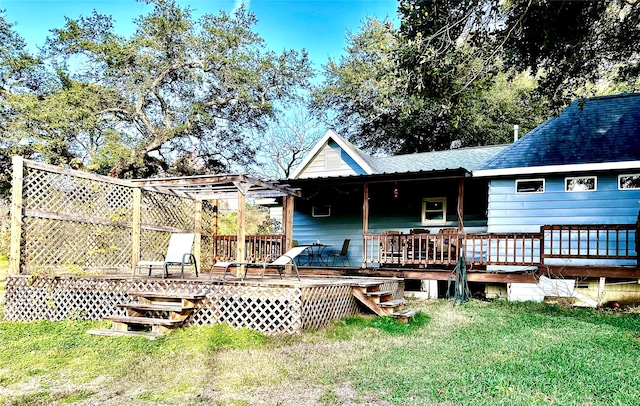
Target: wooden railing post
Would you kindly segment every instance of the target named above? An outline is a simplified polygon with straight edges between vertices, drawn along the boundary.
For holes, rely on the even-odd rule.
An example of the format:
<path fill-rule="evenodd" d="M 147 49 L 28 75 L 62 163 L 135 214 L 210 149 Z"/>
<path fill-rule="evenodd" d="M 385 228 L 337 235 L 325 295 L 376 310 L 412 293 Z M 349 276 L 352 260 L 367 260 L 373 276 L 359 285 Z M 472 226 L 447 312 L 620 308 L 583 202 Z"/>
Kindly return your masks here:
<path fill-rule="evenodd" d="M 202 212 L 203 204 L 201 200 L 196 200 L 195 203 L 194 224 L 195 228 L 194 249 L 194 255 L 196 264 L 201 267 L 201 247 L 202 225 Z"/>
<path fill-rule="evenodd" d="M 283 253 L 291 249 L 292 248 L 293 234 L 293 223 L 294 201 L 294 196 L 288 195 L 283 197 L 283 229 L 285 241 L 285 247 Z"/>
<path fill-rule="evenodd" d="M 139 262 L 140 258 L 141 248 L 141 197 L 142 193 L 140 188 L 133 188 L 133 202 L 132 225 L 132 261 L 131 265 L 132 269 L 132 274 L 135 275 L 135 265 Z"/>
<path fill-rule="evenodd" d="M 20 156 L 14 156 L 12 159 L 13 170 L 12 179 L 12 192 L 11 215 L 11 228 L 10 251 L 10 259 L 9 274 L 14 275 L 20 274 L 21 247 L 22 233 L 23 193 L 23 185 L 24 159 Z"/>

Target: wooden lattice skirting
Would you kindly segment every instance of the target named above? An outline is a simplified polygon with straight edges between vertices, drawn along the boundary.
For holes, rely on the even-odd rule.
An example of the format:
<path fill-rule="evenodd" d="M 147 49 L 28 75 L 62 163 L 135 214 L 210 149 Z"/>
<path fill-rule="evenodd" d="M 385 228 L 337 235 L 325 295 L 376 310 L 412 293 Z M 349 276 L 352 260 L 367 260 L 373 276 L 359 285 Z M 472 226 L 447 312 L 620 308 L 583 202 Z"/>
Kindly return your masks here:
<path fill-rule="evenodd" d="M 351 293 L 351 285 L 347 283 L 325 284 L 316 286 L 228 284 L 212 281 L 161 279 L 144 279 L 121 277 L 50 277 L 15 275 L 7 277 L 4 316 L 6 320 L 17 321 L 49 320 L 57 321 L 69 318 L 91 320 L 99 320 L 108 315 L 125 315 L 125 309 L 117 308 L 115 304 L 131 302 L 128 291 L 176 292 L 183 293 L 205 293 L 206 297 L 185 323 L 189 325 L 205 325 L 225 322 L 235 327 L 245 327 L 256 330 L 268 335 L 293 335 L 302 331 L 321 328 L 338 319 L 360 313 L 360 307 Z M 382 289 L 398 292 L 393 296 L 402 296 L 404 288 L 403 281 L 392 279 L 384 282 Z"/>

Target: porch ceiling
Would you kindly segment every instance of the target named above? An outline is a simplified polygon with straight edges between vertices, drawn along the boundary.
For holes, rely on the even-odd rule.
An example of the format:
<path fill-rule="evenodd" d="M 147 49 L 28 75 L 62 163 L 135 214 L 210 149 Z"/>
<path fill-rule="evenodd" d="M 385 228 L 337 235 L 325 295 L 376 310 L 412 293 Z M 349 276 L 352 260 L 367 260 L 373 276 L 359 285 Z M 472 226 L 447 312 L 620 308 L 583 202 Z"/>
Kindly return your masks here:
<path fill-rule="evenodd" d="M 132 181 L 137 186 L 152 189 L 157 191 L 200 200 L 227 199 L 236 199 L 239 191 L 249 198 L 270 198 L 291 195 L 300 196 L 299 190 L 273 181 L 262 180 L 241 174 L 226 174 L 224 175 L 206 175 L 138 180 Z"/>

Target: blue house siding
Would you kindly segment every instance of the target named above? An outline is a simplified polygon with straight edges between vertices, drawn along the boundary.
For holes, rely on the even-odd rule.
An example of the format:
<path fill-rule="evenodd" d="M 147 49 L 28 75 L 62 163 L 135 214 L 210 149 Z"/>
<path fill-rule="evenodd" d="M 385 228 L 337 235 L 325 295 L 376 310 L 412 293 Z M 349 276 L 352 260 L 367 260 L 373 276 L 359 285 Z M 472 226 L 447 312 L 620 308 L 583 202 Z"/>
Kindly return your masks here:
<path fill-rule="evenodd" d="M 488 219 L 488 233 L 521 232 L 539 232 L 542 225 L 555 224 L 631 224 L 635 223 L 639 208 L 640 190 L 618 190 L 617 181 L 617 174 L 598 175 L 597 191 L 587 192 L 564 192 L 564 177 L 554 176 L 545 178 L 545 193 L 515 194 L 515 179 L 505 179 L 491 180 L 489 186 Z"/>
<path fill-rule="evenodd" d="M 488 219 L 488 232 L 493 233 L 528 232 L 539 232 L 542 225 L 569 225 L 584 224 L 589 225 L 612 224 L 634 224 L 639 210 L 640 190 L 618 190 L 617 173 L 587 174 L 582 176 L 597 176 L 597 190 L 585 192 L 565 192 L 565 177 L 556 175 L 545 177 L 545 193 L 515 194 L 515 179 L 501 179 L 491 180 L 489 186 Z M 574 259 L 570 261 L 558 260 L 546 263 L 558 265 L 635 265 L 630 261 L 599 261 Z M 534 178 L 541 179 L 542 175 Z"/>
<path fill-rule="evenodd" d="M 338 216 L 322 217 L 313 217 L 309 214 L 297 210 L 294 214 L 293 239 L 297 240 L 300 245 L 311 244 L 318 240 L 323 244 L 330 245 L 325 252 L 335 251 L 339 251 L 342 247 L 344 239 L 349 238 L 351 239 L 348 253 L 349 261 L 352 266 L 360 266 L 362 262 L 362 246 L 363 242 L 362 233 L 362 219 L 358 216 L 342 215 Z M 341 261 L 337 261 L 335 265 L 341 265 Z"/>

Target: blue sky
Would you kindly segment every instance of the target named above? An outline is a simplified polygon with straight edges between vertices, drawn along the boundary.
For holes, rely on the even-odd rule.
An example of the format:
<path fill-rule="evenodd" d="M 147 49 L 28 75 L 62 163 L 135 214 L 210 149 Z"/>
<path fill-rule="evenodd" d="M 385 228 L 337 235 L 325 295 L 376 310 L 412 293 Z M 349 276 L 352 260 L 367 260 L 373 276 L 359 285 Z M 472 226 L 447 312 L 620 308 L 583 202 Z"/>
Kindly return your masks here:
<path fill-rule="evenodd" d="M 397 0 L 252 0 L 244 2 L 259 20 L 255 29 L 265 40 L 270 49 L 279 52 L 285 49 L 306 49 L 316 68 L 327 62 L 328 57 L 338 58 L 346 45 L 345 40 L 348 31 L 358 32 L 363 19 L 369 16 L 374 16 L 381 20 L 388 17 L 397 26 Z M 63 27 L 66 17 L 74 19 L 81 15 L 89 15 L 94 9 L 101 13 L 114 16 L 116 30 L 123 35 L 132 34 L 134 27 L 132 21 L 135 17 L 148 13 L 150 6 L 134 0 L 0 0 L 0 8 L 5 10 L 4 16 L 8 22 L 15 24 L 14 29 L 27 43 L 33 50 L 37 46 L 42 46 L 51 29 Z M 190 6 L 196 17 L 205 13 L 218 14 L 220 9 L 231 13 L 240 1 L 224 0 L 179 0 L 179 4 Z"/>

